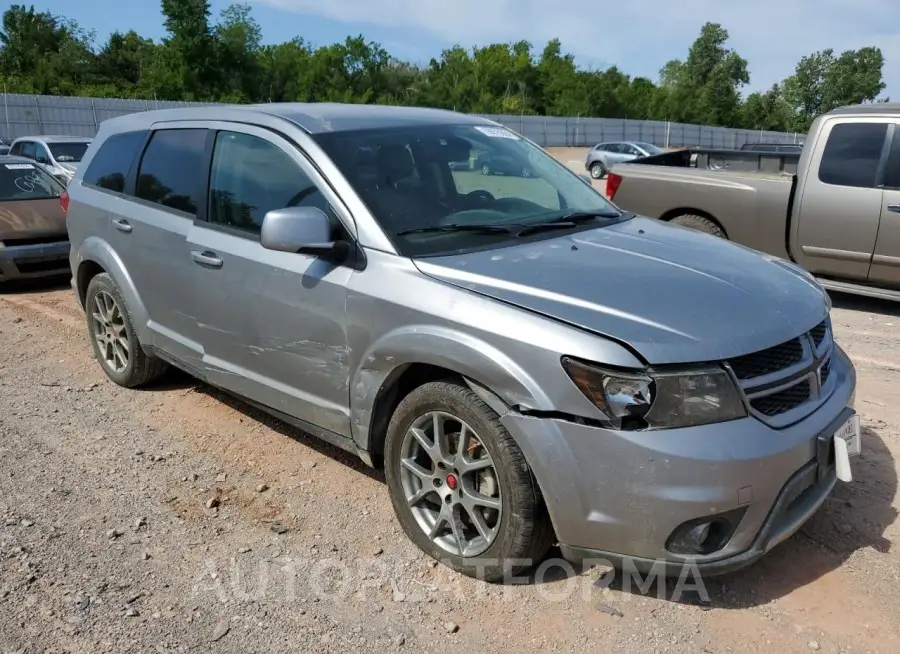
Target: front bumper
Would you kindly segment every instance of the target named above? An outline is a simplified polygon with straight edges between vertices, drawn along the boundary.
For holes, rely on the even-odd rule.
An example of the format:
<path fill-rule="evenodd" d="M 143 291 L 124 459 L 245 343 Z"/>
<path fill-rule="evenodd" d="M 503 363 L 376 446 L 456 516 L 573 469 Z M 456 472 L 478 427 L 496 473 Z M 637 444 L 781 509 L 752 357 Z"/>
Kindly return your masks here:
<path fill-rule="evenodd" d="M 542 489 L 564 556 L 571 559 L 604 559 L 615 565 L 627 563 L 640 570 L 662 569 L 675 576 L 688 562 L 706 574 L 726 573 L 752 563 L 796 531 L 816 512 L 835 485 L 833 462 L 823 458 L 832 434 L 852 413 L 856 373 L 845 354 L 835 346 L 833 369 L 836 385 L 830 397 L 805 420 L 778 431 L 753 418 L 687 429 L 638 432 L 621 432 L 556 420 L 541 419 L 509 413 L 501 419 L 522 447 Z M 742 517 L 725 545 L 709 555 L 683 555 L 670 552 L 666 545 L 671 534 L 685 522 L 731 511 L 743 511 Z"/>
<path fill-rule="evenodd" d="M 0 282 L 55 276 L 70 272 L 69 258 L 70 244 L 66 241 L 28 245 L 10 246 L 0 246 Z"/>

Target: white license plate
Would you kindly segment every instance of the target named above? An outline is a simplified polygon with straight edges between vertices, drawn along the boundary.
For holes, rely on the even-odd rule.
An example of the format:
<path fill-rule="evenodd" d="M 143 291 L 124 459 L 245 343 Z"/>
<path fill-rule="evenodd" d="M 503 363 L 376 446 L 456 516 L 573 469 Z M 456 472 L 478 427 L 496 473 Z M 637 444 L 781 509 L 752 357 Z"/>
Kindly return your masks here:
<path fill-rule="evenodd" d="M 861 454 L 861 438 L 860 419 L 858 414 L 854 414 L 834 433 L 835 438 L 841 438 L 846 442 L 847 448 L 847 455 L 852 456 Z"/>

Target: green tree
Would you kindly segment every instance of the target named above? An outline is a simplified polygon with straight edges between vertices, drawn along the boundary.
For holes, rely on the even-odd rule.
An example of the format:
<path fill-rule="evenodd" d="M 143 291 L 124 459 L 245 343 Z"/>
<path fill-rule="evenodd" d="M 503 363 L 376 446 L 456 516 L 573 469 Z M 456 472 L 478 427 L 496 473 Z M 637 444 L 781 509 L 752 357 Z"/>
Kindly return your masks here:
<path fill-rule="evenodd" d="M 806 131 L 816 117 L 840 106 L 874 101 L 885 88 L 882 76 L 884 58 L 880 49 L 868 47 L 857 50 L 849 50 L 836 57 L 832 48 L 816 52 L 802 58 L 796 67 L 794 74 L 783 82 L 784 97 L 794 113 L 790 126 L 797 131 Z"/>
<path fill-rule="evenodd" d="M 829 49 L 804 57 L 788 80 L 742 99 L 743 88 L 750 83 L 747 62 L 728 46 L 728 32 L 721 24 L 705 23 L 683 59 L 668 61 L 660 71 L 658 83 L 631 75 L 615 66 L 597 70 L 580 68 L 572 54 L 564 52 L 558 38 L 537 49 L 527 41 L 486 44 L 475 48 L 449 47 L 423 67 L 396 59 L 379 44 L 358 35 L 333 44 L 313 48 L 300 36 L 280 44 L 266 44 L 249 4 L 243 2 L 226 7 L 213 22 L 208 0 L 160 0 L 167 35 L 158 43 L 135 32 L 114 33 L 96 49 L 93 36 L 71 20 L 16 3 L 3 12 L 0 33 L 0 80 L 9 92 L 106 97 L 237 102 L 334 101 L 364 103 L 414 104 L 469 112 L 668 120 L 766 130 L 806 129 L 815 116 L 843 104 L 877 101 L 885 87 L 882 78 L 883 54 L 872 46 L 836 55 Z"/>

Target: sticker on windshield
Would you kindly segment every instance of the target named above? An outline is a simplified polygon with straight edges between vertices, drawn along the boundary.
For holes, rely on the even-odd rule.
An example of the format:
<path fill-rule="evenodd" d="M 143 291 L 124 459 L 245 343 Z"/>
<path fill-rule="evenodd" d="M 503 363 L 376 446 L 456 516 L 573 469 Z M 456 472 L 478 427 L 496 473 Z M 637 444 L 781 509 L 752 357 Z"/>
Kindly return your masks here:
<path fill-rule="evenodd" d="M 10 170 L 31 170 L 35 167 L 31 164 L 26 164 L 5 164 L 5 167 Z"/>
<path fill-rule="evenodd" d="M 513 140 L 521 140 L 520 137 L 503 127 L 479 126 L 475 126 L 475 129 L 492 138 L 505 138 Z"/>

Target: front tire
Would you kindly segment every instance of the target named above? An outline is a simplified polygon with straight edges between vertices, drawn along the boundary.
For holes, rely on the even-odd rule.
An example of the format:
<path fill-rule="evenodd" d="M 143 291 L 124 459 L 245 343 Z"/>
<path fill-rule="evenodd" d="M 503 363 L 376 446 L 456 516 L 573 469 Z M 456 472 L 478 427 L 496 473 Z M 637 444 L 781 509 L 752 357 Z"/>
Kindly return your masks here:
<path fill-rule="evenodd" d="M 684 214 L 674 218 L 669 222 L 728 240 L 724 230 L 711 220 L 702 216 L 691 214 Z"/>
<path fill-rule="evenodd" d="M 485 163 L 481 165 L 481 173 L 486 176 L 491 174 L 491 170 L 489 164 Z"/>
<path fill-rule="evenodd" d="M 590 174 L 593 179 L 602 179 L 606 175 L 606 171 L 604 167 L 601 163 L 597 162 L 592 164 L 590 168 Z"/>
<path fill-rule="evenodd" d="M 146 384 L 162 375 L 167 368 L 165 363 L 149 356 L 145 353 L 135 332 L 129 311 L 118 287 L 107 273 L 101 273 L 92 278 L 88 286 L 85 299 L 85 314 L 94 354 L 107 376 L 118 385 L 129 388 L 133 388 Z"/>
<path fill-rule="evenodd" d="M 407 536 L 428 555 L 465 575 L 491 582 L 502 580 L 505 574 L 518 574 L 538 563 L 552 544 L 552 529 L 540 491 L 522 452 L 498 417 L 468 386 L 453 380 L 427 383 L 413 391 L 397 406 L 388 428 L 385 455 L 387 485 L 395 512 Z"/>

